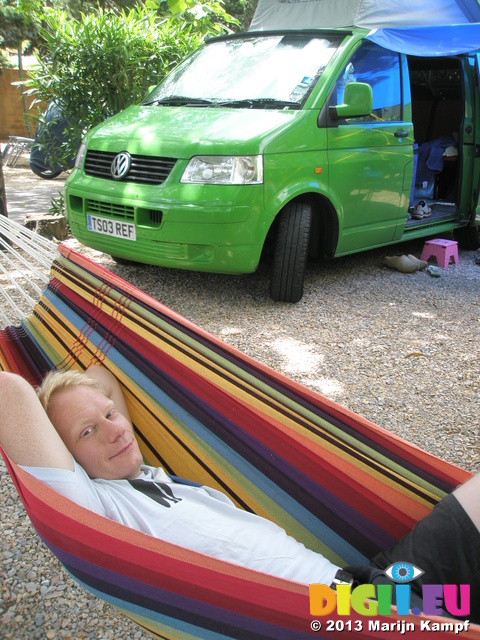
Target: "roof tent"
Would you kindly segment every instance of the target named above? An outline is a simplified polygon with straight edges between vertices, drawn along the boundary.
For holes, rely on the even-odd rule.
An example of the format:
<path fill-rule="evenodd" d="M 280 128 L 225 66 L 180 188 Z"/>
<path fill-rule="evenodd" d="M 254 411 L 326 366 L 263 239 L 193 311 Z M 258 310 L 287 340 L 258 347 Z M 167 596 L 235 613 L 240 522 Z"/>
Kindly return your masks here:
<path fill-rule="evenodd" d="M 429 7 L 421 4 L 416 0 L 320 0 L 259 0 L 257 8 L 250 27 L 250 31 L 283 30 L 320 28 L 361 27 L 371 30 L 367 37 L 385 48 L 413 55 L 452 55 L 480 49 L 480 0 L 438 0 Z"/>

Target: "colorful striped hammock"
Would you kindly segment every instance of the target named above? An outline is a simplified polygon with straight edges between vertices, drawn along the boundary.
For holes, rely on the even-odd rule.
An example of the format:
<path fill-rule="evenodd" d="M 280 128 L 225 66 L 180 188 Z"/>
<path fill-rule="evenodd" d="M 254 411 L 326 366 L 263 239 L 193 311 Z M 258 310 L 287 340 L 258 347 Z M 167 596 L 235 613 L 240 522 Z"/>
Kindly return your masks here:
<path fill-rule="evenodd" d="M 235 350 L 107 270 L 61 245 L 51 268 L 50 283 L 31 313 L 17 326 L 10 326 L 0 331 L 0 369 L 18 372 L 35 385 L 49 368 L 83 368 L 100 361 L 118 377 L 124 389 L 143 453 L 149 464 L 161 465 L 170 473 L 218 488 L 228 494 L 239 506 L 274 520 L 299 540 L 341 565 L 362 562 L 404 535 L 447 492 L 468 478 L 469 474 L 429 454 Z M 108 520 L 69 502 L 19 468 L 2 453 L 31 521 L 42 539 L 68 570 L 86 589 L 113 605 L 157 637 L 170 639 L 299 640 L 309 637 L 332 638 L 323 620 L 320 632 L 312 632 L 308 586 L 269 576 L 166 543 Z M 380 627 L 369 628 L 368 618 L 360 618 L 362 629 L 351 633 L 356 638 L 386 637 L 384 624 L 390 624 L 389 639 L 404 636 L 393 609 L 391 616 L 377 617 Z M 330 614 L 331 624 L 348 629 L 344 618 Z M 468 638 L 480 638 L 480 627 L 469 628 Z M 444 630 L 441 638 L 459 637 L 456 632 Z M 420 625 L 420 619 L 410 616 L 402 620 Z"/>

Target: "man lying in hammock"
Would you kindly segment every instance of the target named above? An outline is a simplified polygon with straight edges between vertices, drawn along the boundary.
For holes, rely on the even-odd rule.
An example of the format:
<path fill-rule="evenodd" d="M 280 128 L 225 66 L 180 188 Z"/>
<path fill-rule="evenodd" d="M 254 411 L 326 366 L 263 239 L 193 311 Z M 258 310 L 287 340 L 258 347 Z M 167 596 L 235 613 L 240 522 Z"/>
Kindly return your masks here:
<path fill-rule="evenodd" d="M 307 549 L 272 522 L 236 507 L 225 495 L 214 489 L 173 482 L 162 469 L 145 466 L 133 430 L 123 393 L 117 379 L 102 366 L 92 366 L 84 374 L 77 372 L 49 373 L 38 392 L 18 375 L 0 372 L 0 442 L 12 460 L 60 493 L 87 508 L 116 521 L 178 545 L 270 574 L 308 584 L 313 583 L 332 584 L 339 579 L 349 581 L 350 577 L 320 554 Z M 395 562 L 408 562 L 424 570 L 424 584 L 471 584 L 471 605 L 478 610 L 480 606 L 480 475 L 477 475 L 448 496 L 397 545 L 373 559 L 369 567 L 350 569 L 361 581 L 385 580 L 382 571 Z M 137 484 L 154 490 L 154 500 L 138 489 Z M 471 611 L 470 620 L 480 619 L 480 612 Z"/>

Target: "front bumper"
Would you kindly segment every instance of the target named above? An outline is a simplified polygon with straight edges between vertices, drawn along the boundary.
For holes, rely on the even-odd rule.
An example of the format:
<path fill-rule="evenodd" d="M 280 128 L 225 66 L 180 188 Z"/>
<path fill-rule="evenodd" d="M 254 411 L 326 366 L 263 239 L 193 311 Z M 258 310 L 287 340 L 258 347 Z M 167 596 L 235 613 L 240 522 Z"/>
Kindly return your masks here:
<path fill-rule="evenodd" d="M 66 210 L 72 233 L 83 244 L 114 256 L 152 265 L 192 270 L 225 273 L 251 273 L 257 268 L 266 235 L 273 219 L 263 208 L 263 185 L 230 186 L 176 185 L 174 189 L 117 183 L 87 177 L 77 170 L 70 177 L 65 186 Z M 135 240 L 103 234 L 87 229 L 87 214 L 121 223 L 135 224 Z"/>

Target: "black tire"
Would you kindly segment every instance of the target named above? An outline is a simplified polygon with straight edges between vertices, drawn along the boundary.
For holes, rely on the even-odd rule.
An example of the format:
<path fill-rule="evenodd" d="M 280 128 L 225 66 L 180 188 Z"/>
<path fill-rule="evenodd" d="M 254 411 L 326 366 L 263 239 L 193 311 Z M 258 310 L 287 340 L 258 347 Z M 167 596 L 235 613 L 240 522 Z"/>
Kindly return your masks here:
<path fill-rule="evenodd" d="M 458 242 L 461 248 L 468 250 L 475 250 L 480 248 L 480 226 L 468 226 L 455 230 L 454 235 L 455 238 Z"/>
<path fill-rule="evenodd" d="M 41 169 L 34 164 L 30 162 L 30 167 L 33 173 L 38 176 L 44 179 L 53 179 L 59 176 L 62 172 L 62 170 L 57 170 Z"/>
<path fill-rule="evenodd" d="M 280 212 L 277 226 L 273 257 L 270 294 L 273 299 L 277 301 L 296 303 L 303 297 L 304 283 L 307 261 L 312 218 L 312 211 L 310 206 L 306 204 L 293 202 L 288 205 Z"/>

